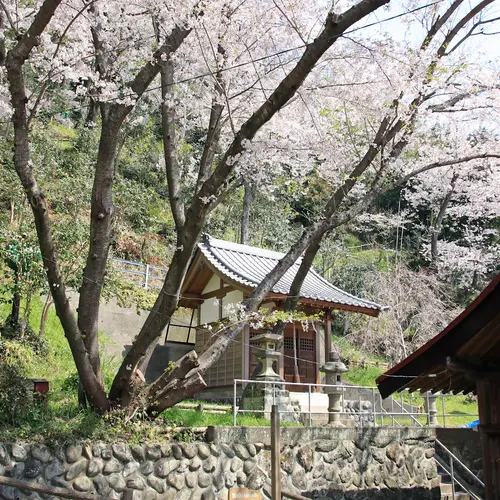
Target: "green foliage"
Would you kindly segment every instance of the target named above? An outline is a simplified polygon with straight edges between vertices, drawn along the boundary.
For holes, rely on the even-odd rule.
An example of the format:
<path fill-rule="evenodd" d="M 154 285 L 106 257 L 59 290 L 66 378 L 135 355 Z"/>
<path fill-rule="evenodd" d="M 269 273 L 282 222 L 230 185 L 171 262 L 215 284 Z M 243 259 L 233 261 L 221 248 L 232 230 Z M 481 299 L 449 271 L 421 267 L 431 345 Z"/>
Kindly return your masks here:
<path fill-rule="evenodd" d="M 344 374 L 343 378 L 344 382 L 354 385 L 361 386 L 375 386 L 375 380 L 385 371 L 383 368 L 374 366 L 368 366 L 365 368 L 357 368 L 349 371 Z"/>
<path fill-rule="evenodd" d="M 4 422 L 9 425 L 15 425 L 22 414 L 29 409 L 31 403 L 29 387 L 26 384 L 27 368 L 33 361 L 34 357 L 29 345 L 0 337 L 0 422 Z"/>
<path fill-rule="evenodd" d="M 118 272 L 110 269 L 103 291 L 103 299 L 108 300 L 112 297 L 116 298 L 117 302 L 120 307 L 136 307 L 138 314 L 142 311 L 148 311 L 152 309 L 158 294 L 158 290 L 146 289 L 132 283 L 123 282 L 123 276 Z"/>

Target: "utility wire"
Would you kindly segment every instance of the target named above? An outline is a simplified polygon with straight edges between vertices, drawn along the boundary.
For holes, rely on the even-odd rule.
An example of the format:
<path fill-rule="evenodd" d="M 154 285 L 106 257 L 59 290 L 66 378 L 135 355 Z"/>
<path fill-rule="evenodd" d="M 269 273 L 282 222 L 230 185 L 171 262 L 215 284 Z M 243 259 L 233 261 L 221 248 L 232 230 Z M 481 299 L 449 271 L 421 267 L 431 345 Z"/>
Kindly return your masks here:
<path fill-rule="evenodd" d="M 302 48 L 306 48 L 315 42 L 310 42 L 302 44 L 254 59 L 223 68 L 213 72 L 211 71 L 194 76 L 175 81 L 166 85 L 171 86 L 188 83 L 211 76 L 216 76 L 217 73 L 224 72 L 250 65 L 281 55 L 298 50 Z M 438 0 L 422 6 L 397 14 L 393 16 L 346 31 L 341 34 L 330 37 L 330 40 L 336 39 L 355 32 L 399 18 L 441 3 L 444 0 Z M 105 100 L 100 100 L 96 98 L 96 101 L 100 103 L 112 103 L 129 97 L 133 98 L 137 95 L 133 92 Z M 73 108 L 69 111 L 79 111 L 88 108 L 92 104 L 86 104 L 77 108 Z M 147 89 L 142 94 L 162 89 L 162 86 L 155 86 Z M 53 116 L 69 110 L 59 110 L 45 115 L 47 116 Z M 298 58 L 299 54 L 285 63 L 287 64 Z"/>

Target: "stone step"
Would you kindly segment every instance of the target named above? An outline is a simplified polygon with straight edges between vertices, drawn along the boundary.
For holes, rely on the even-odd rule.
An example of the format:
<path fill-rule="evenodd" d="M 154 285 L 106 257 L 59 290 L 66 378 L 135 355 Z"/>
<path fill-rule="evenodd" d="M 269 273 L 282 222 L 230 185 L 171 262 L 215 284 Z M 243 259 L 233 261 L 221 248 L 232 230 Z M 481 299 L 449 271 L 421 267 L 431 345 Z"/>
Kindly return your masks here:
<path fill-rule="evenodd" d="M 451 483 L 442 481 L 440 485 L 441 499 L 452 500 L 472 500 L 469 494 L 465 492 L 459 491 L 455 491 L 455 497 L 453 497 L 453 488 Z M 460 487 L 457 484 L 456 489 Z"/>

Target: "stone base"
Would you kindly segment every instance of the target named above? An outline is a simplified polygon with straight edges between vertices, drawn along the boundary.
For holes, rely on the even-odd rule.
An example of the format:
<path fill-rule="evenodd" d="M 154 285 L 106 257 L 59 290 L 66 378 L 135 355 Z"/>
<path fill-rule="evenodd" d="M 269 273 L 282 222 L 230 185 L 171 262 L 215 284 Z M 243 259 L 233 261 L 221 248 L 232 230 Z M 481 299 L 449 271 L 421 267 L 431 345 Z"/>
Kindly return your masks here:
<path fill-rule="evenodd" d="M 273 385 L 252 383 L 248 384 L 243 393 L 240 405 L 240 410 L 260 410 L 252 415 L 270 420 L 271 416 L 271 412 L 273 404 L 277 405 L 280 413 L 281 420 L 288 421 L 298 421 L 300 417 L 300 406 L 291 401 L 289 391 L 285 389 L 284 381 L 279 380 L 280 383 Z"/>

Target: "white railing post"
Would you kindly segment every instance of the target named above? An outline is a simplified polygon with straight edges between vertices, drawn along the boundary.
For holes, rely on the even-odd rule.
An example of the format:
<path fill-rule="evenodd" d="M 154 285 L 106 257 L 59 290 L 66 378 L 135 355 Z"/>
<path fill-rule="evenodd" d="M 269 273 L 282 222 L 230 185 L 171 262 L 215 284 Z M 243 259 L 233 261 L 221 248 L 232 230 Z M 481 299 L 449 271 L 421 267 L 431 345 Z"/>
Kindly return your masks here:
<path fill-rule="evenodd" d="M 237 388 L 237 381 L 235 378 L 234 382 L 233 399 L 233 426 L 236 426 L 237 416 L 237 409 L 236 404 L 237 398 L 236 400 Z"/>
<path fill-rule="evenodd" d="M 452 499 L 455 500 L 455 485 L 454 468 L 453 457 L 450 453 L 450 472 L 452 488 Z"/>
<path fill-rule="evenodd" d="M 312 421 L 311 402 L 311 384 L 309 384 L 308 387 L 308 407 L 309 411 L 308 422 L 308 426 L 311 427 L 312 427 Z"/>
<path fill-rule="evenodd" d="M 146 289 L 148 288 L 149 278 L 149 268 L 150 268 L 149 264 L 146 264 L 145 267 L 145 283 L 144 288 Z"/>

